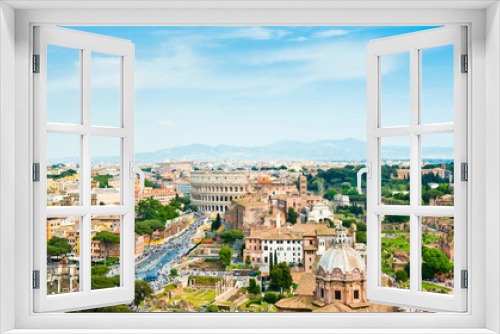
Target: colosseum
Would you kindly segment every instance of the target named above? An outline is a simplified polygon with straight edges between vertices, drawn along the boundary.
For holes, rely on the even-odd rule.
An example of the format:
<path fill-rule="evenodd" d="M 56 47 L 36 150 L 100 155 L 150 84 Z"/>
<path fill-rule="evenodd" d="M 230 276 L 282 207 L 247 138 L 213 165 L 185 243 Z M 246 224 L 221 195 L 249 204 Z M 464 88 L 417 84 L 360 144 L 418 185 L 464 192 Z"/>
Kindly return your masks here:
<path fill-rule="evenodd" d="M 241 197 L 250 191 L 250 185 L 248 176 L 243 171 L 192 171 L 190 176 L 191 196 L 192 203 L 197 206 L 200 210 L 218 212 L 225 212 L 230 205 L 232 200 Z"/>

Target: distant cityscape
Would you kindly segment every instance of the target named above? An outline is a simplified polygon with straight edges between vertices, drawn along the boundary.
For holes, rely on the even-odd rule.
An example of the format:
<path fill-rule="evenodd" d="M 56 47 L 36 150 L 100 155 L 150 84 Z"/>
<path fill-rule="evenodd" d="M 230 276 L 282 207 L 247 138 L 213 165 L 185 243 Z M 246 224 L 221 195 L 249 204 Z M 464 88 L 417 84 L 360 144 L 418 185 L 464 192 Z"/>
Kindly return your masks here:
<path fill-rule="evenodd" d="M 282 141 L 263 146 L 247 146 L 219 145 L 213 146 L 202 144 L 194 144 L 151 152 L 142 152 L 134 154 L 137 163 L 147 163 L 153 161 L 162 161 L 167 157 L 174 161 L 184 160 L 203 161 L 209 161 L 213 163 L 228 163 L 229 165 L 220 168 L 232 168 L 230 163 L 239 163 L 245 166 L 256 164 L 273 164 L 282 161 L 307 163 L 311 161 L 318 162 L 364 162 L 366 158 L 366 142 L 352 138 L 309 142 L 289 141 Z M 453 147 L 438 143 L 431 146 L 424 145 L 421 150 L 426 162 L 453 160 Z M 383 160 L 408 160 L 409 147 L 393 145 L 384 145 L 383 150 Z M 96 156 L 91 158 L 93 163 L 119 163 L 119 156 Z M 49 157 L 47 162 L 54 163 L 69 163 L 79 160 L 75 157 Z"/>
<path fill-rule="evenodd" d="M 370 303 L 366 296 L 366 194 L 356 191 L 356 173 L 365 165 L 359 162 L 284 161 L 268 162 L 207 162 L 188 160 L 138 164 L 146 176 L 145 193 L 139 194 L 137 179 L 135 198 L 136 210 L 135 237 L 136 286 L 143 293 L 134 303 L 87 311 L 134 312 L 409 312 L 414 310 Z M 47 219 L 48 294 L 78 292 L 80 222 L 78 216 Z M 436 293 L 453 294 L 453 219 L 448 217 L 423 217 L 422 222 L 422 290 Z M 92 290 L 120 286 L 120 216 L 92 216 Z M 381 285 L 392 288 L 408 289 L 410 255 L 409 216 L 383 216 L 381 236 Z M 74 163 L 59 163 L 47 165 L 47 206 L 79 206 L 80 185 L 78 165 Z M 454 163 L 448 159 L 438 163 L 422 162 L 422 205 L 453 205 Z M 409 205 L 409 162 L 403 159 L 382 162 L 382 203 L 388 205 Z M 92 164 L 91 205 L 120 205 L 120 168 L 118 164 L 101 162 Z"/>

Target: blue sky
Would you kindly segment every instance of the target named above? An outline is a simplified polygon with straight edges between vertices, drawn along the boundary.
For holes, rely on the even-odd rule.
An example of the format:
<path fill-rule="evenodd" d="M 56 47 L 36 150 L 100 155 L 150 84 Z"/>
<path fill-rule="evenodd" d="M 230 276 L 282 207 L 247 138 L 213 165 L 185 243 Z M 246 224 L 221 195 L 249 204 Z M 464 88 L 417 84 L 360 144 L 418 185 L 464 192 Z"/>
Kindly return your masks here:
<path fill-rule="evenodd" d="M 69 27 L 74 29 L 131 40 L 135 44 L 136 54 L 135 84 L 136 90 L 135 127 L 135 152 L 143 152 L 196 143 L 213 145 L 226 144 L 244 146 L 264 145 L 283 140 L 309 141 L 349 138 L 366 139 L 366 45 L 370 40 L 428 29 L 430 27 Z M 422 121 L 427 122 L 452 121 L 453 101 L 453 81 L 452 64 L 442 65 L 451 56 L 453 48 L 449 46 L 425 51 L 423 58 Z M 78 54 L 71 50 L 62 51 L 55 47 L 49 50 L 48 105 L 48 121 L 77 122 Z M 382 61 L 382 122 L 384 126 L 408 125 L 409 115 L 408 73 L 409 69 L 407 54 L 387 56 Z M 92 76 L 93 80 L 92 121 L 93 125 L 117 125 L 118 85 L 117 59 L 96 54 L 93 59 Z M 109 155 L 104 146 L 93 149 L 95 156 Z M 62 144 L 58 150 L 59 156 L 69 156 Z M 439 142 L 435 146 L 448 146 L 453 143 Z"/>

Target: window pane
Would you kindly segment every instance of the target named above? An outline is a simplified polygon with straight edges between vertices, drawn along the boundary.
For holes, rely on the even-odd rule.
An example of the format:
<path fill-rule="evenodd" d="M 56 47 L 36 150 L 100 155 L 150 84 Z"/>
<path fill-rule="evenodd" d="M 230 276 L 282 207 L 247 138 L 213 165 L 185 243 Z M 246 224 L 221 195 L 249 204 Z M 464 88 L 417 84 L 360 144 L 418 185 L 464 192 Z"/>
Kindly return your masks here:
<path fill-rule="evenodd" d="M 453 57 L 454 49 L 453 45 L 444 46 L 426 49 L 421 50 L 421 120 L 423 124 L 435 123 L 454 122 L 454 61 Z"/>
<path fill-rule="evenodd" d="M 381 127 L 404 126 L 410 125 L 410 81 L 409 52 L 381 56 L 381 119 Z"/>
<path fill-rule="evenodd" d="M 112 137 L 101 137 L 93 136 L 91 140 L 92 156 L 92 160 L 91 201 L 92 205 L 120 205 L 120 189 L 121 185 L 120 166 L 121 139 Z"/>
<path fill-rule="evenodd" d="M 121 105 L 120 101 L 121 65 L 121 57 L 99 53 L 92 52 L 91 59 L 91 124 L 95 126 L 100 126 L 119 127 L 121 122 L 120 117 L 120 109 Z"/>
<path fill-rule="evenodd" d="M 116 287 L 120 286 L 120 250 L 121 240 L 120 236 L 121 218 L 119 215 L 110 215 L 106 216 L 93 216 L 91 220 L 91 231 L 92 237 L 91 244 L 92 276 L 91 289 L 93 290 Z"/>
<path fill-rule="evenodd" d="M 454 202 L 454 134 L 450 133 L 446 134 L 421 135 L 422 155 L 422 205 L 439 206 L 453 206 Z"/>
<path fill-rule="evenodd" d="M 410 216 L 401 216 L 387 215 L 381 217 L 381 267 L 382 269 L 381 286 L 394 288 L 409 289 L 410 285 L 409 276 L 409 265 L 407 265 L 410 261 Z"/>
<path fill-rule="evenodd" d="M 59 134 L 47 133 L 47 206 L 73 206 L 80 205 L 79 201 L 80 193 L 79 168 L 80 152 L 80 136 L 76 135 Z"/>
<path fill-rule="evenodd" d="M 454 275 L 453 271 L 454 251 L 454 219 L 451 217 L 422 217 L 422 258 L 421 262 L 422 266 L 422 291 L 446 294 L 454 294 Z"/>
<path fill-rule="evenodd" d="M 80 217 L 71 216 L 69 217 L 47 218 L 47 294 L 49 295 L 73 292 L 79 291 L 79 261 L 80 257 L 79 250 L 79 245 Z"/>
<path fill-rule="evenodd" d="M 410 138 L 407 136 L 403 137 L 390 137 L 381 139 L 381 203 L 385 205 L 410 205 L 410 199 Z"/>
<path fill-rule="evenodd" d="M 80 114 L 80 50 L 52 45 L 47 45 L 47 122 L 60 123 L 79 124 L 81 119 Z"/>

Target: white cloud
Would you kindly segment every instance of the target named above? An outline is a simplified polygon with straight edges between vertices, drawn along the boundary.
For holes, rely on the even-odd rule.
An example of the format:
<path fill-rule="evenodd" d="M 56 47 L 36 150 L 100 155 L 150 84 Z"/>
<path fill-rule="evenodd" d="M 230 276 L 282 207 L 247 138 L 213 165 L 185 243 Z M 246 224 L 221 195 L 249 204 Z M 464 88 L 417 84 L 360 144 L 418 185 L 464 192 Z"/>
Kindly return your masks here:
<path fill-rule="evenodd" d="M 182 45 L 173 43 L 164 47 L 157 57 L 136 59 L 135 74 L 135 90 L 152 90 L 161 94 L 162 90 L 169 89 L 229 92 L 233 94 L 251 96 L 272 96 L 290 92 L 311 83 L 327 81 L 336 81 L 362 79 L 366 77 L 366 42 L 325 42 L 310 44 L 296 44 L 278 49 L 268 50 L 257 49 L 253 52 L 229 52 L 224 57 L 216 56 L 210 57 L 205 53 L 188 44 Z M 93 73 L 93 82 L 99 82 L 102 89 L 117 87 L 118 82 L 112 70 L 114 62 L 104 57 L 96 62 Z M 63 77 L 50 84 L 63 90 L 73 88 L 67 82 L 75 82 L 75 78 Z M 384 63 L 383 75 L 398 69 L 402 64 L 395 59 Z"/>
<path fill-rule="evenodd" d="M 169 127 L 174 127 L 174 123 L 173 122 L 169 120 L 163 119 L 164 120 L 160 120 L 158 123 L 161 125 Z"/>
<path fill-rule="evenodd" d="M 289 39 L 289 41 L 302 42 L 308 40 L 308 38 L 301 36 L 300 37 L 292 38 Z"/>
<path fill-rule="evenodd" d="M 314 32 L 312 35 L 313 38 L 327 38 L 337 36 L 341 36 L 350 33 L 350 31 L 341 29 L 332 29 L 330 30 L 326 30 Z"/>
<path fill-rule="evenodd" d="M 278 39 L 283 37 L 289 34 L 289 32 L 285 30 L 281 29 L 275 29 L 265 28 L 256 26 L 254 27 L 248 27 L 236 29 L 230 32 L 221 34 L 214 38 L 227 39 L 235 39 L 240 38 L 244 39 L 261 40 L 265 40 Z"/>

